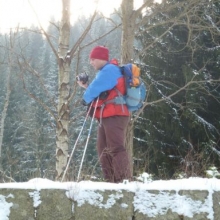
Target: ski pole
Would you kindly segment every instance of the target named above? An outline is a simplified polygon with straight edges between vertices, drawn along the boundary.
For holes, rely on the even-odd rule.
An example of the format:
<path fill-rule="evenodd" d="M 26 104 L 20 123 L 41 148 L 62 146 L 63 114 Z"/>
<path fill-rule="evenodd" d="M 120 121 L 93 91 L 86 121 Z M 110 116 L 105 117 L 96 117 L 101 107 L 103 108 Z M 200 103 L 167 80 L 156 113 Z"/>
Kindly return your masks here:
<path fill-rule="evenodd" d="M 62 183 L 64 179 L 67 171 L 69 167 L 70 163 L 71 160 L 77 144 L 83 130 L 90 112 L 93 102 L 90 104 L 90 106 L 88 110 L 82 126 L 77 138 L 73 148 L 67 164 L 67 165 L 63 174 L 63 176 L 61 180 Z"/>
<path fill-rule="evenodd" d="M 94 118 L 95 114 L 95 113 L 99 99 L 99 96 L 96 101 L 96 102 L 92 118 L 90 126 L 89 131 L 86 142 L 85 147 L 82 158 L 78 174 L 77 181 L 78 183 L 80 175 L 82 167 L 82 166 L 84 159 L 86 151 L 88 144 L 88 143 L 90 136 L 92 128 Z"/>

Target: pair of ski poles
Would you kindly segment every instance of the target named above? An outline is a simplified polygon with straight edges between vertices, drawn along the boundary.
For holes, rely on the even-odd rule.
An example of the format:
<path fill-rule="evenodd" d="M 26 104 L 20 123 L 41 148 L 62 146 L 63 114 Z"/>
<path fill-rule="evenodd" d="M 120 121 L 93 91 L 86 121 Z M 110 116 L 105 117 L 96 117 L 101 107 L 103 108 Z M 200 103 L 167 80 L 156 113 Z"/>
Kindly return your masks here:
<path fill-rule="evenodd" d="M 74 152 L 80 137 L 81 137 L 81 135 L 87 120 L 91 109 L 94 102 L 93 100 L 88 110 L 82 126 L 75 143 L 70 156 L 66 167 L 63 174 L 61 181 L 62 183 L 64 179 L 68 169 Z M 80 165 L 79 172 L 78 170 L 77 183 L 79 180 L 81 171 L 85 155 L 87 148 L 91 133 L 93 123 L 96 110 L 99 99 L 99 96 L 96 101 L 94 111 L 92 117 L 88 134 L 86 141 L 86 142 L 82 158 Z"/>

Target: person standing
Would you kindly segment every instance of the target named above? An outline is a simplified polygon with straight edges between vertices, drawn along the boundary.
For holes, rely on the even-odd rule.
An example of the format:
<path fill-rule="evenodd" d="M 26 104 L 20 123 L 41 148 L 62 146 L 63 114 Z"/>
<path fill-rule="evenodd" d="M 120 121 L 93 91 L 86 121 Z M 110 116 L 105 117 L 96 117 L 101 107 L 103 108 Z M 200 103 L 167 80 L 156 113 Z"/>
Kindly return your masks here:
<path fill-rule="evenodd" d="M 131 173 L 128 154 L 125 148 L 125 141 L 126 131 L 129 121 L 129 112 L 126 105 L 122 104 L 115 104 L 112 100 L 120 94 L 125 95 L 125 82 L 121 72 L 118 66 L 109 62 L 109 49 L 103 46 L 95 46 L 89 54 L 90 63 L 97 72 L 96 76 L 92 82 L 88 85 L 79 80 L 78 84 L 86 89 L 83 96 L 83 102 L 86 106 L 92 104 L 92 109 L 94 111 L 94 116 L 99 122 L 97 138 L 97 150 L 103 173 L 104 179 L 109 182 L 117 183 L 121 182 L 125 179 L 131 180 Z M 98 98 L 97 106 L 96 110 L 95 107 L 97 98 Z"/>

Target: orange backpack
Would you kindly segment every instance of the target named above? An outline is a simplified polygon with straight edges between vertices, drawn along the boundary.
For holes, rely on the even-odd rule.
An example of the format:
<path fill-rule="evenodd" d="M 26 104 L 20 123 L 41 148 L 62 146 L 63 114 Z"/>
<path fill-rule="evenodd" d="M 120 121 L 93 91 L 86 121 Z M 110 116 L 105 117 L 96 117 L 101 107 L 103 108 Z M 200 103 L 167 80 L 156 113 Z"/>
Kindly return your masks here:
<path fill-rule="evenodd" d="M 126 94 L 124 96 L 120 94 L 114 99 L 114 103 L 119 104 L 126 104 L 128 108 L 128 110 L 132 112 L 138 110 L 142 107 L 144 102 L 146 98 L 147 90 L 145 85 L 140 76 L 140 69 L 137 65 L 132 63 L 128 63 L 119 67 L 125 79 L 126 90 Z M 118 61 L 116 59 L 112 59 L 110 63 L 117 65 L 118 65 Z M 120 93 L 119 90 L 118 93 Z"/>

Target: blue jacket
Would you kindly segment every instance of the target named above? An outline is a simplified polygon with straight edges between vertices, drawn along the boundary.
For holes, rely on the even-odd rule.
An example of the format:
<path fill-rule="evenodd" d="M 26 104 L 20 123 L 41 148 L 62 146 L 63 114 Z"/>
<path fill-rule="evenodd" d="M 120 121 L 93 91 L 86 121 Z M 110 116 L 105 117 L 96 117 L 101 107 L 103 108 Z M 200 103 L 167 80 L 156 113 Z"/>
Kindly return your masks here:
<path fill-rule="evenodd" d="M 85 92 L 83 96 L 84 101 L 88 104 L 96 98 L 103 92 L 109 90 L 110 90 L 115 87 L 117 83 L 119 78 L 122 77 L 121 71 L 120 71 L 119 67 L 113 64 L 108 63 L 102 67 L 97 74 L 93 81 L 89 85 L 85 91 Z"/>

